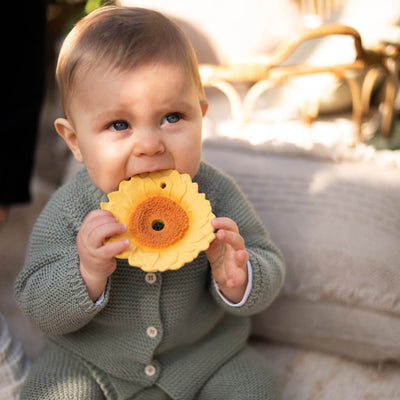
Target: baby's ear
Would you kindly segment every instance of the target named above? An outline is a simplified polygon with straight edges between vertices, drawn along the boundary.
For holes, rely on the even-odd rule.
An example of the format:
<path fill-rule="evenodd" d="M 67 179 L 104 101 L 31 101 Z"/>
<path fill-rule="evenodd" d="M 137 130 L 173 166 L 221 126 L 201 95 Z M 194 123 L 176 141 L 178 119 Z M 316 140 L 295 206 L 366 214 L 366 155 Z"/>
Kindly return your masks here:
<path fill-rule="evenodd" d="M 67 144 L 74 156 L 77 161 L 81 163 L 84 161 L 79 146 L 75 130 L 71 124 L 67 119 L 63 118 L 57 118 L 54 124 L 56 129 L 58 133 L 64 140 Z"/>
<path fill-rule="evenodd" d="M 202 114 L 203 118 L 205 116 L 208 109 L 208 102 L 205 100 L 201 100 L 200 103 Z"/>

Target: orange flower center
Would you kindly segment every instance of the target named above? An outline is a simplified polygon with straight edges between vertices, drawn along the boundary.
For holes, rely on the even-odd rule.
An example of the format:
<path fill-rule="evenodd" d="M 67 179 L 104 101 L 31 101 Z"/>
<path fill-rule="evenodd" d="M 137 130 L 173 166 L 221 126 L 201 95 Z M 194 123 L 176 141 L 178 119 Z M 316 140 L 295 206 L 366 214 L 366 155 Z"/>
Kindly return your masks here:
<path fill-rule="evenodd" d="M 153 196 L 141 202 L 130 216 L 128 225 L 128 229 L 139 243 L 151 247 L 166 247 L 173 244 L 184 236 L 189 226 L 189 219 L 184 209 L 178 204 L 172 200 L 162 196 Z"/>

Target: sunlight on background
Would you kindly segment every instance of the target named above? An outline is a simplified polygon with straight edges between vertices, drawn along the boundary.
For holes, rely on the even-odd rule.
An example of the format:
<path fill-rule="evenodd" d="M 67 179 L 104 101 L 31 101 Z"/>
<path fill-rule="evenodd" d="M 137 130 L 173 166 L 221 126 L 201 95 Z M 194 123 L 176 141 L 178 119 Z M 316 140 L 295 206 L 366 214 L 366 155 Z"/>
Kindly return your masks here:
<path fill-rule="evenodd" d="M 194 46 L 201 64 L 216 64 L 228 67 L 242 65 L 243 85 L 239 86 L 237 78 L 233 85 L 243 99 L 253 82 L 248 77 L 257 62 L 263 59 L 267 67 L 271 57 L 278 48 L 294 38 L 306 29 L 332 24 L 347 25 L 354 28 L 360 33 L 364 49 L 372 49 L 384 43 L 400 44 L 400 0 L 222 0 L 204 0 L 200 2 L 183 0 L 120 0 L 120 4 L 153 8 L 166 14 L 176 21 L 188 35 Z M 309 147 L 319 140 L 350 144 L 359 137 L 360 123 L 352 121 L 352 109 L 354 105 L 354 90 L 349 87 L 349 78 L 360 88 L 368 69 L 363 70 L 346 70 L 346 80 L 333 73 L 315 73 L 299 76 L 295 74 L 281 85 L 271 85 L 258 100 L 250 121 L 238 116 L 240 107 L 236 93 L 230 97 L 231 116 L 227 115 L 226 110 L 221 104 L 221 99 L 212 92 L 208 96 L 211 106 L 207 115 L 213 119 L 212 134 L 246 139 L 252 143 L 260 143 L 263 139 L 287 141 L 290 134 L 296 144 L 300 139 L 302 147 Z M 348 35 L 331 35 L 302 42 L 279 66 L 334 66 L 353 63 L 357 58 L 354 36 Z M 380 115 L 363 124 L 364 139 L 372 137 L 381 125 Z M 333 121 L 332 119 L 302 126 L 301 121 L 314 121 L 315 117 L 334 113 L 343 113 Z M 224 81 L 221 85 L 227 87 Z"/>

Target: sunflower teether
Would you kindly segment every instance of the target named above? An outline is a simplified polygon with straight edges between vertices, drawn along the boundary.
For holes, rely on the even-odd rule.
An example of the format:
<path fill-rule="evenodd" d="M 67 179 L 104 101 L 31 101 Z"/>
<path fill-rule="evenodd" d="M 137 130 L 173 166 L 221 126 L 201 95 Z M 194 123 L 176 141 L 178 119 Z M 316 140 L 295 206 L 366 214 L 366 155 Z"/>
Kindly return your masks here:
<path fill-rule="evenodd" d="M 209 202 L 203 193 L 199 193 L 197 183 L 193 183 L 188 174 L 180 174 L 175 170 L 165 170 L 148 173 L 144 173 L 133 177 L 128 181 L 122 181 L 119 186 L 119 190 L 108 194 L 109 203 L 101 203 L 101 208 L 112 212 L 119 222 L 127 225 L 127 232 L 110 238 L 108 242 L 130 239 L 130 248 L 117 256 L 119 258 L 127 258 L 130 265 L 138 267 L 147 272 L 153 272 L 178 269 L 188 262 L 192 261 L 202 251 L 207 249 L 214 238 L 214 230 L 210 222 L 214 216 Z"/>

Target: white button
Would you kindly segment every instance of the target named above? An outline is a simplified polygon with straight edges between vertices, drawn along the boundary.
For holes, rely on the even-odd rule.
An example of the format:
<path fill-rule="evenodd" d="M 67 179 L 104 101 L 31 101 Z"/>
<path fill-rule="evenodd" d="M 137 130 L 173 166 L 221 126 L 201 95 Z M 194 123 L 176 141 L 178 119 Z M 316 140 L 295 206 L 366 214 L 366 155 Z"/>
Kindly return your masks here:
<path fill-rule="evenodd" d="M 148 326 L 146 333 L 147 331 L 147 335 L 151 338 L 155 338 L 157 336 L 158 332 L 156 328 L 152 326 L 150 326 L 149 328 Z"/>
<path fill-rule="evenodd" d="M 145 374 L 150 377 L 155 375 L 156 371 L 156 368 L 152 365 L 150 364 L 146 366 L 144 372 L 145 370 Z"/>
<path fill-rule="evenodd" d="M 150 284 L 152 284 L 156 282 L 157 278 L 156 274 L 154 273 L 147 273 L 145 276 L 145 281 Z"/>

